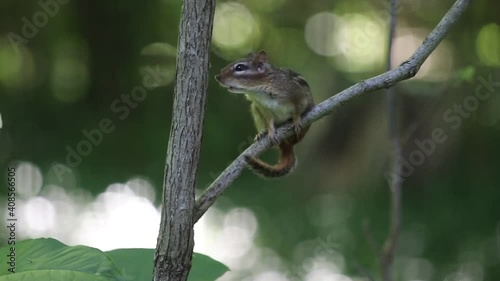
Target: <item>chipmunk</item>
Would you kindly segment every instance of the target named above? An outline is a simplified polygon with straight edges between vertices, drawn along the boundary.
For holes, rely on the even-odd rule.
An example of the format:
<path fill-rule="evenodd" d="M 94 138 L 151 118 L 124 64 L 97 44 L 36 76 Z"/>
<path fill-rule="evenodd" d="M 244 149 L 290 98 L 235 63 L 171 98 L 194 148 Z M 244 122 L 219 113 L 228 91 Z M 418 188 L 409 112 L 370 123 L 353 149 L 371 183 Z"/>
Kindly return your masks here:
<path fill-rule="evenodd" d="M 297 73 L 289 69 L 277 68 L 270 64 L 265 51 L 261 51 L 256 54 L 252 53 L 248 54 L 247 58 L 233 62 L 224 68 L 214 78 L 231 92 L 245 94 L 247 99 L 251 102 L 251 111 L 258 133 L 254 139 L 258 141 L 267 135 L 274 144 L 280 148 L 280 155 L 278 163 L 272 166 L 258 159 L 245 155 L 245 159 L 252 170 L 262 177 L 280 177 L 289 174 L 297 163 L 293 147 L 304 137 L 310 126 L 302 127 L 301 115 L 310 110 L 314 105 L 313 98 L 308 83 Z M 293 122 L 295 134 L 279 142 L 276 136 L 275 127 L 284 123 L 291 118 Z"/>

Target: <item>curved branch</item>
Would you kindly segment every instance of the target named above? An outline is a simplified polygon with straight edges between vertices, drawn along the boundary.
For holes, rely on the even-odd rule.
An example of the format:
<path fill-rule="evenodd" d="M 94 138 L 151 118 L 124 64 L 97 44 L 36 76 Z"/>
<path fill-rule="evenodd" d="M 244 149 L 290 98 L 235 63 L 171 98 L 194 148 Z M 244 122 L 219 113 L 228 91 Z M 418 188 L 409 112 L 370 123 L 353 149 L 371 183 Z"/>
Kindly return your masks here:
<path fill-rule="evenodd" d="M 443 39 L 454 24 L 463 13 L 471 0 L 457 0 L 435 28 L 427 37 L 411 57 L 397 68 L 356 84 L 331 97 L 317 105 L 303 117 L 303 124 L 306 126 L 327 115 L 337 108 L 347 103 L 354 98 L 380 89 L 387 88 L 401 81 L 406 80 L 416 75 L 420 67 Z M 203 193 L 196 202 L 194 213 L 194 220 L 198 221 L 201 217 L 231 183 L 239 176 L 246 165 L 243 155 L 249 155 L 254 156 L 259 154 L 271 146 L 270 142 L 266 137 L 264 139 L 253 144 L 234 160 Z M 293 130 L 291 123 L 287 123 L 277 130 L 277 135 L 280 140 L 292 134 Z"/>

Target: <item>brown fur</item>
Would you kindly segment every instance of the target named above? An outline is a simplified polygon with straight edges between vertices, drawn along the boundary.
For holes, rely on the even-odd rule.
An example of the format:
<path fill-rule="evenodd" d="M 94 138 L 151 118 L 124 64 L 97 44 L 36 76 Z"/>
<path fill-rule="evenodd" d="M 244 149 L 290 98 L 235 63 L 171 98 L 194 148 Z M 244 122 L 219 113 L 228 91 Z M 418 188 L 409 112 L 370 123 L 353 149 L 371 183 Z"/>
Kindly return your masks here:
<path fill-rule="evenodd" d="M 247 58 L 235 62 L 222 69 L 220 74 L 215 77 L 223 86 L 228 87 L 231 92 L 245 94 L 248 100 L 252 102 L 251 111 L 256 127 L 259 132 L 256 139 L 265 134 L 280 148 L 280 155 L 278 163 L 272 166 L 256 158 L 245 156 L 246 161 L 255 172 L 264 177 L 279 177 L 290 173 L 296 165 L 297 161 L 292 147 L 303 138 L 308 129 L 301 126 L 301 115 L 311 109 L 314 103 L 308 84 L 298 73 L 288 69 L 274 67 L 267 61 L 267 54 L 261 50 L 258 54 L 250 53 Z M 293 122 L 296 134 L 278 143 L 275 133 L 275 128 L 291 119 Z"/>
<path fill-rule="evenodd" d="M 257 158 L 252 157 L 248 155 L 243 156 L 247 162 L 252 170 L 259 175 L 263 177 L 270 178 L 281 177 L 286 175 L 293 171 L 297 164 L 297 160 L 294 151 L 294 145 L 300 141 L 303 138 L 309 127 L 304 127 L 299 136 L 295 135 L 290 136 L 279 144 L 280 154 L 279 158 L 278 163 L 274 165 L 270 165 Z"/>

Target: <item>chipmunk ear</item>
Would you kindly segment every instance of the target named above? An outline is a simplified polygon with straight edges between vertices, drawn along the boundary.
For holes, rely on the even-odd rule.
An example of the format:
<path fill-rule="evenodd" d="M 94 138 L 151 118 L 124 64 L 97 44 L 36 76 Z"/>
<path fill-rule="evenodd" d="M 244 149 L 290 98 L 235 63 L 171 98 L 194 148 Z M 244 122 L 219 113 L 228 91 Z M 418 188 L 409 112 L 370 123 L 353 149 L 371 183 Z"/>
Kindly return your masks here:
<path fill-rule="evenodd" d="M 252 59 L 252 61 L 255 57 L 256 56 L 255 53 L 252 52 L 248 54 L 247 57 L 248 59 Z"/>
<path fill-rule="evenodd" d="M 261 50 L 256 56 L 256 58 L 255 58 L 258 62 L 265 63 L 267 62 L 267 53 L 263 50 Z"/>
<path fill-rule="evenodd" d="M 258 53 L 253 60 L 253 64 L 256 65 L 258 71 L 262 73 L 264 73 L 266 70 L 266 65 L 268 61 L 267 59 L 267 55 L 265 51 L 262 50 L 258 52 Z"/>

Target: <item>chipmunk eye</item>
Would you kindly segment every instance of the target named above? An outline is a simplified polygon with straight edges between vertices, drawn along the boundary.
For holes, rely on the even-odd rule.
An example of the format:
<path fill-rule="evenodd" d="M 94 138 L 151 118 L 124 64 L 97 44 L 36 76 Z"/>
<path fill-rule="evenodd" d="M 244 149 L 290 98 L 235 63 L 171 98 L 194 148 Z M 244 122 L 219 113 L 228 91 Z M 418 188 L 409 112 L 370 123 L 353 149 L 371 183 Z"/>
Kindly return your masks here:
<path fill-rule="evenodd" d="M 234 70 L 238 72 L 243 71 L 248 69 L 248 66 L 244 64 L 237 64 L 236 66 L 235 64 Z"/>

